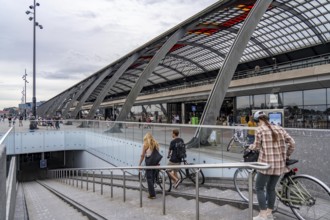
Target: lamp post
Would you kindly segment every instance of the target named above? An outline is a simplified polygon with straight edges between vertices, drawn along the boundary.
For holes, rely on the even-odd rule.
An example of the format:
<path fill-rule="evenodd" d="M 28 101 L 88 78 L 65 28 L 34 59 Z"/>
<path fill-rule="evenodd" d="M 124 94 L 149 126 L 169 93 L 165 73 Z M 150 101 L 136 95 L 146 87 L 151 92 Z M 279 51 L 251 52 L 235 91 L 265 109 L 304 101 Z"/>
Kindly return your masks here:
<path fill-rule="evenodd" d="M 24 80 L 25 84 L 24 91 L 23 89 L 24 93 L 23 95 L 24 97 L 24 118 L 26 121 L 26 90 L 27 92 L 26 87 L 26 83 L 29 83 L 26 78 L 27 76 L 26 70 L 25 68 L 25 73 L 22 78 Z"/>
<path fill-rule="evenodd" d="M 34 15 L 28 18 L 30 19 L 28 20 L 33 21 L 33 90 L 32 107 L 32 113 L 35 118 L 36 116 L 36 29 L 37 25 L 41 30 L 44 27 L 37 22 L 36 21 L 36 7 L 41 5 L 38 3 L 36 3 L 36 0 L 34 0 L 33 5 L 30 5 L 29 8 L 34 11 L 26 11 L 27 16 L 28 15 L 30 14 Z"/>

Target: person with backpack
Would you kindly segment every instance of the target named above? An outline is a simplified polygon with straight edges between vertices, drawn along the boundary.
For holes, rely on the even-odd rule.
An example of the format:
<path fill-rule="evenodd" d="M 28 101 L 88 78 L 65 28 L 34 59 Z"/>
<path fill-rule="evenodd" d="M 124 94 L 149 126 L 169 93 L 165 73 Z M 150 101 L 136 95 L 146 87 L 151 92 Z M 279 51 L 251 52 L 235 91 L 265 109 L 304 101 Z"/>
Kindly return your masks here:
<path fill-rule="evenodd" d="M 180 165 L 182 161 L 186 156 L 186 154 L 185 145 L 183 139 L 178 137 L 179 135 L 179 130 L 175 129 L 172 132 L 172 136 L 173 140 L 170 143 L 169 151 L 168 156 L 169 160 L 168 165 Z M 171 170 L 168 170 L 169 175 L 174 183 L 174 188 L 177 188 L 181 181 L 179 177 L 178 176 L 176 168 Z"/>

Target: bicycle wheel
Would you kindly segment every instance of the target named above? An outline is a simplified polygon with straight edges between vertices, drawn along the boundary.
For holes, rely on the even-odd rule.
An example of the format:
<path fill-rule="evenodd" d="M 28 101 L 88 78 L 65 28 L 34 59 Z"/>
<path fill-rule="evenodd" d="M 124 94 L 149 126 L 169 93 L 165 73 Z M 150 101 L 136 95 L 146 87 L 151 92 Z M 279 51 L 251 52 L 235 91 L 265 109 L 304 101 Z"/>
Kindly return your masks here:
<path fill-rule="evenodd" d="M 234 176 L 234 185 L 236 190 L 240 196 L 244 201 L 249 202 L 249 193 L 248 191 L 249 187 L 248 180 L 248 176 L 250 172 L 253 172 L 252 176 L 253 180 L 253 187 L 252 185 L 253 193 L 253 203 L 256 204 L 258 203 L 257 200 L 256 192 L 254 186 L 255 186 L 256 176 L 257 173 L 253 170 L 249 169 L 239 168 L 235 171 Z"/>
<path fill-rule="evenodd" d="M 231 151 L 230 150 L 232 147 L 234 143 L 234 137 L 232 137 L 227 146 L 227 151 Z"/>
<path fill-rule="evenodd" d="M 164 175 L 165 175 L 165 191 L 170 192 L 172 187 L 172 182 L 170 177 L 167 171 L 166 171 Z M 163 189 L 163 179 L 162 181 L 163 172 L 161 172 L 159 171 L 156 177 L 156 181 L 157 185 L 159 185 L 160 188 Z"/>
<path fill-rule="evenodd" d="M 189 179 L 195 184 L 196 182 L 196 174 L 198 169 L 194 168 L 188 168 L 190 169 L 186 169 L 186 174 Z M 203 173 L 201 169 L 198 173 L 198 181 L 199 185 L 200 185 L 204 184 L 205 180 L 204 174 Z M 194 164 L 189 164 L 192 165 Z"/>
<path fill-rule="evenodd" d="M 330 192 L 326 185 L 321 183 L 319 180 L 313 177 L 305 175 L 292 176 L 292 182 L 289 183 L 286 189 L 286 194 L 288 201 L 289 206 L 298 219 L 302 220 L 329 219 L 330 213 Z"/>
<path fill-rule="evenodd" d="M 145 170 L 142 170 L 141 174 L 140 172 L 139 175 L 139 181 L 142 177 L 142 187 L 146 189 L 148 188 L 146 174 Z"/>

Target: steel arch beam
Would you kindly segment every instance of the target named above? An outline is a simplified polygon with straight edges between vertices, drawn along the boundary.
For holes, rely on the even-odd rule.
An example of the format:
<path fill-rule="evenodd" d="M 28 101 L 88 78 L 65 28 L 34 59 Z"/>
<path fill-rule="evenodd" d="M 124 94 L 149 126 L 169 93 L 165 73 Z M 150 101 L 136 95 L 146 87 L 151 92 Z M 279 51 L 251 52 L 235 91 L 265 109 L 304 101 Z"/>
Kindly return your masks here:
<path fill-rule="evenodd" d="M 143 87 L 147 80 L 153 72 L 156 67 L 157 67 L 159 63 L 166 55 L 175 44 L 183 37 L 186 32 L 186 28 L 181 27 L 173 34 L 168 39 L 157 52 L 153 57 L 145 68 L 143 72 L 141 73 L 139 78 L 135 84 L 127 97 L 117 118 L 116 121 L 123 121 L 125 120 L 133 105 L 138 95 L 141 91 Z"/>
<path fill-rule="evenodd" d="M 112 71 L 112 67 L 110 67 L 110 68 L 104 71 L 93 83 L 88 89 L 87 91 L 79 101 L 79 102 L 75 109 L 74 110 L 71 115 L 71 118 L 75 118 L 82 107 L 91 94 L 99 85 Z"/>
<path fill-rule="evenodd" d="M 211 47 L 207 46 L 203 44 L 201 44 L 194 42 L 184 41 L 180 41 L 177 43 L 182 44 L 188 45 L 194 47 L 199 47 L 209 51 L 223 58 L 225 58 L 225 54 L 221 53 L 220 51 L 216 50 Z"/>
<path fill-rule="evenodd" d="M 63 95 L 62 93 L 61 95 L 59 95 L 53 98 L 50 105 L 49 105 L 48 109 L 44 112 L 44 116 L 46 116 L 50 114 L 53 110 L 55 108 L 55 104 L 56 106 L 58 101 Z"/>
<path fill-rule="evenodd" d="M 255 44 L 261 48 L 263 50 L 270 56 L 271 56 L 272 58 L 273 54 L 265 45 L 255 38 L 251 36 L 250 40 Z M 238 29 L 234 28 L 230 27 L 232 28 L 225 29 L 233 33 L 237 33 L 236 34 L 240 31 Z"/>
<path fill-rule="evenodd" d="M 123 75 L 133 76 L 131 77 L 139 78 L 139 76 L 131 73 L 126 73 Z M 135 68 L 135 70 L 138 70 L 143 71 L 143 69 L 139 68 Z M 150 80 L 148 79 L 147 81 L 152 84 L 154 85 L 154 83 Z"/>
<path fill-rule="evenodd" d="M 205 72 L 207 72 L 207 70 L 202 66 L 196 62 L 190 59 L 183 56 L 182 56 L 175 54 L 169 54 L 165 56 L 168 57 L 172 57 L 174 58 L 183 60 L 193 64 L 204 71 Z"/>
<path fill-rule="evenodd" d="M 159 64 L 159 66 L 161 66 L 165 68 L 169 69 L 179 74 L 179 75 L 183 75 L 181 76 L 185 77 L 185 74 L 184 74 L 178 70 L 172 67 L 165 64 Z"/>
<path fill-rule="evenodd" d="M 125 92 L 125 90 L 123 90 L 123 89 L 119 87 L 114 85 L 114 86 L 111 87 L 114 88 L 115 88 L 123 92 Z M 120 83 L 116 82 L 119 84 L 122 84 Z"/>
<path fill-rule="evenodd" d="M 63 112 L 63 117 L 67 118 L 67 115 L 70 110 L 70 109 L 76 101 L 81 95 L 88 87 L 89 86 L 94 82 L 95 78 L 96 77 L 93 77 L 91 78 L 87 81 L 79 88 L 78 89 L 77 93 L 73 96 L 67 105 L 64 111 Z"/>
<path fill-rule="evenodd" d="M 41 116 L 44 116 L 46 111 L 48 111 L 48 110 L 51 106 L 52 105 L 54 100 L 50 99 L 52 100 L 47 101 L 47 103 L 44 103 L 42 107 L 43 108 L 37 108 L 37 114 Z"/>
<path fill-rule="evenodd" d="M 135 81 L 129 79 L 123 78 L 118 79 L 121 80 L 129 82 L 135 84 Z"/>
<path fill-rule="evenodd" d="M 56 104 L 59 102 L 57 102 L 51 112 L 47 113 L 53 115 L 55 110 L 55 112 L 56 112 L 60 110 L 61 110 L 61 114 L 62 114 L 62 110 L 65 105 L 66 104 L 69 97 L 73 95 L 72 94 L 76 92 L 77 88 L 75 86 L 74 88 L 70 88 L 72 89 L 66 91 L 66 93 L 64 93 L 62 97 L 60 97 L 59 101 L 62 103 Z"/>
<path fill-rule="evenodd" d="M 127 88 L 131 89 L 131 87 L 121 82 L 118 82 L 117 80 L 116 84 L 119 84 Z"/>
<path fill-rule="evenodd" d="M 155 72 L 154 70 L 152 73 L 152 74 L 157 76 L 165 80 L 166 81 L 170 80 L 169 79 L 165 77 L 160 74 Z"/>
<path fill-rule="evenodd" d="M 242 26 L 239 31 L 231 47 L 217 76 L 212 90 L 209 96 L 200 121 L 200 125 L 210 125 L 215 124 L 218 115 L 227 91 L 232 78 L 242 55 L 256 27 L 272 2 L 272 0 L 258 0 L 254 6 L 251 10 Z M 194 138 L 188 145 L 193 146 L 200 143 L 193 142 L 197 140 L 201 143 L 207 143 L 208 138 L 211 133 L 211 129 L 204 129 L 198 128 L 195 133 Z"/>
<path fill-rule="evenodd" d="M 47 114 L 48 115 L 53 115 L 56 111 L 59 106 L 63 101 L 64 97 L 68 95 L 66 94 L 71 90 L 69 90 L 67 91 L 61 95 L 57 97 L 51 108 L 48 109 Z"/>
<path fill-rule="evenodd" d="M 324 45 L 327 42 L 321 34 L 308 19 L 307 19 L 297 11 L 295 9 L 288 6 L 283 3 L 280 3 L 276 1 L 275 1 L 271 4 L 282 9 L 289 12 L 298 18 L 310 28 Z"/>

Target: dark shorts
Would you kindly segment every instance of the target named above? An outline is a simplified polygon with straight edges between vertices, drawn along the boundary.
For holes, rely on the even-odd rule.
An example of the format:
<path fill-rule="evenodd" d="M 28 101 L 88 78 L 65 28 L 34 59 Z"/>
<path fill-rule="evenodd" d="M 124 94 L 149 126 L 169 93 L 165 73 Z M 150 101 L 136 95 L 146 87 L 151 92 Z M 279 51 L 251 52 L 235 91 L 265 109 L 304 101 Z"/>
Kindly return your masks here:
<path fill-rule="evenodd" d="M 176 163 L 169 161 L 168 164 L 169 166 L 174 165 L 181 165 L 181 163 L 180 162 Z M 168 169 L 168 171 L 176 171 L 179 169 Z"/>

